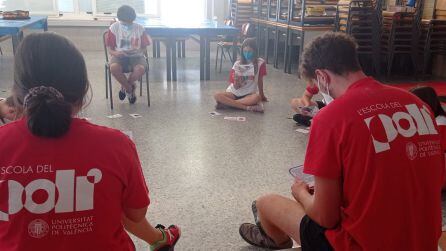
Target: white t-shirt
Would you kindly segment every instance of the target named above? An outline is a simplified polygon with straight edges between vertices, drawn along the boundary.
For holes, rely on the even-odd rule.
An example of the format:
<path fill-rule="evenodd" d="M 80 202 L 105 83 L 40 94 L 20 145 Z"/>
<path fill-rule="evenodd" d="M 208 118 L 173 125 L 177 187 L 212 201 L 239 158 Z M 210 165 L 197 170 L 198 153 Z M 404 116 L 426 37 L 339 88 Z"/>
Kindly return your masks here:
<path fill-rule="evenodd" d="M 145 42 L 146 37 L 144 28 L 141 24 L 134 23 L 130 25 L 125 25 L 120 22 L 116 22 L 110 26 L 110 31 L 114 36 L 116 40 L 116 51 L 126 51 L 137 50 L 141 48 L 141 44 Z"/>
<path fill-rule="evenodd" d="M 236 61 L 231 71 L 230 84 L 225 92 L 230 92 L 236 96 L 240 97 L 255 93 L 258 91 L 258 81 L 259 77 L 262 77 L 266 75 L 266 67 L 265 62 L 262 58 L 258 58 L 258 71 L 256 75 L 255 72 L 254 65 L 251 63 L 244 65 L 242 65 L 240 61 Z M 238 83 L 240 87 L 237 90 L 233 84 Z"/>

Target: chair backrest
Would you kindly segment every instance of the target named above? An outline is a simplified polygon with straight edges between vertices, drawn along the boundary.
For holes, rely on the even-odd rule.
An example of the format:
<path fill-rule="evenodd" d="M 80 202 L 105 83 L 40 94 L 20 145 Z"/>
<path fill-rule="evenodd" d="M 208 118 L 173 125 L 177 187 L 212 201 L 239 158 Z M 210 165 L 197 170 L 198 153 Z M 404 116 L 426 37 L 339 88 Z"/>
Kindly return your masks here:
<path fill-rule="evenodd" d="M 107 41 L 109 32 L 108 28 L 107 30 L 103 32 L 103 36 L 102 37 L 104 50 L 106 62 L 108 63 L 109 61 L 109 57 L 108 52 Z"/>
<path fill-rule="evenodd" d="M 249 23 L 245 23 L 242 25 L 241 32 L 241 39 L 243 40 L 250 37 L 254 37 L 255 32 L 254 29 L 255 27 Z"/>

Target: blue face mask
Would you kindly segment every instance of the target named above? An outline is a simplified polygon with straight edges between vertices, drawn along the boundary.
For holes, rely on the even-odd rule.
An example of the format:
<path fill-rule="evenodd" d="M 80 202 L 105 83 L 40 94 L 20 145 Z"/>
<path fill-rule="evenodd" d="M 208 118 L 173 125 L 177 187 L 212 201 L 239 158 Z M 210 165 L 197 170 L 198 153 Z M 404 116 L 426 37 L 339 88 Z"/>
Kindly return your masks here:
<path fill-rule="evenodd" d="M 251 51 L 244 51 L 243 54 L 246 60 L 248 61 L 252 61 L 253 59 L 254 53 Z"/>

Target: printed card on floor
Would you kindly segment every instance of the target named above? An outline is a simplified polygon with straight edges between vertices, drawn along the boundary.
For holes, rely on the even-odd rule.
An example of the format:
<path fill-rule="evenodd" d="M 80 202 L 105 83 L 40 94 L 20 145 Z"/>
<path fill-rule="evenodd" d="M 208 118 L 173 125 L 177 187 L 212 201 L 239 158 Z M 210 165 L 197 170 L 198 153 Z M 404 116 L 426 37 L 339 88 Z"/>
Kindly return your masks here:
<path fill-rule="evenodd" d="M 309 132 L 309 130 L 305 129 L 300 129 L 300 128 L 295 131 L 297 132 L 305 134 L 308 134 Z"/>
<path fill-rule="evenodd" d="M 120 131 L 123 133 L 128 136 L 132 141 L 133 139 L 133 132 L 131 131 Z"/>
<path fill-rule="evenodd" d="M 215 111 L 208 113 L 212 116 L 218 116 L 222 115 L 222 114 L 216 111 Z"/>
<path fill-rule="evenodd" d="M 303 181 L 309 185 L 314 185 L 314 176 L 312 175 L 305 174 L 303 171 L 304 168 L 303 165 L 300 165 L 289 169 L 289 173 L 295 178 L 299 179 Z"/>
<path fill-rule="evenodd" d="M 241 122 L 245 122 L 246 121 L 246 117 L 237 117 L 237 121 Z"/>
<path fill-rule="evenodd" d="M 142 118 L 142 115 L 138 114 L 129 114 L 131 117 L 136 119 L 137 118 Z"/>
<path fill-rule="evenodd" d="M 226 120 L 233 121 L 237 121 L 237 117 L 231 117 L 225 116 L 224 119 Z"/>
<path fill-rule="evenodd" d="M 113 119 L 121 118 L 123 116 L 120 114 L 113 114 L 115 115 L 111 115 L 107 116 L 108 118 Z"/>

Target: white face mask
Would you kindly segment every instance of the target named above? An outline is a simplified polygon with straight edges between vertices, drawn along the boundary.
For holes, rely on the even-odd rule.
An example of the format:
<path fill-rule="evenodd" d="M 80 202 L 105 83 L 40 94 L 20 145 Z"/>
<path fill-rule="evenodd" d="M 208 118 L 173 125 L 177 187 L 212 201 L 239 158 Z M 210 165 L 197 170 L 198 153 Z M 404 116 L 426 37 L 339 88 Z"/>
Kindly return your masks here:
<path fill-rule="evenodd" d="M 325 104 L 327 105 L 333 101 L 334 99 L 331 97 L 329 89 L 327 85 L 326 84 L 326 89 L 327 93 L 324 93 L 321 88 L 320 86 L 320 82 L 318 77 L 317 79 L 317 83 L 319 90 L 323 97 L 324 101 Z"/>

